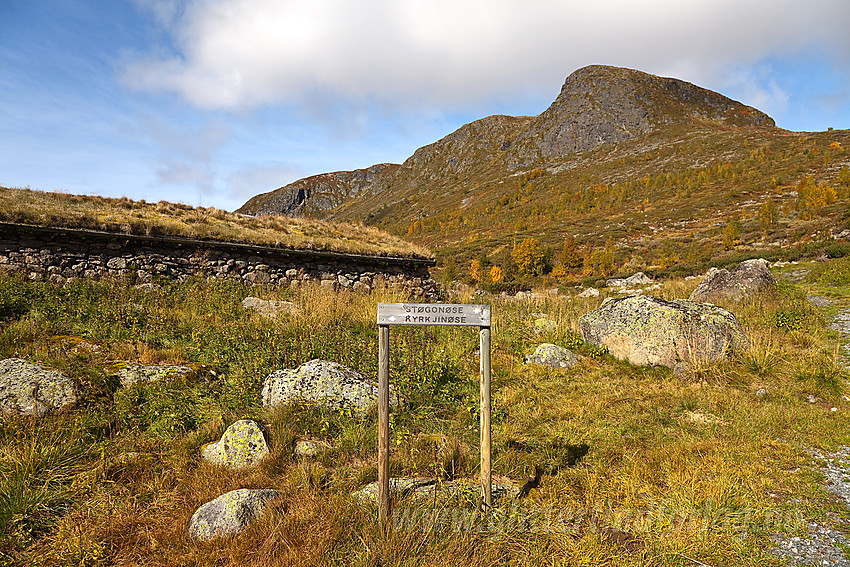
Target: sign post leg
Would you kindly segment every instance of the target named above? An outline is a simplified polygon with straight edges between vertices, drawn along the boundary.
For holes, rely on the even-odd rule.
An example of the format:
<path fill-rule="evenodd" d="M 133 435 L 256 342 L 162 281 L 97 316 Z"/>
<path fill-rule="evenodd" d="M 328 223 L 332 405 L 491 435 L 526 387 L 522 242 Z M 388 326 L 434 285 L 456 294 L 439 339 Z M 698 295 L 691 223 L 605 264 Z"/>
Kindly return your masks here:
<path fill-rule="evenodd" d="M 384 529 L 391 518 L 391 508 L 389 486 L 389 325 L 379 325 L 378 404 L 378 498 L 379 510 L 378 514 L 379 526 Z"/>
<path fill-rule="evenodd" d="M 481 462 L 480 470 L 483 500 L 484 507 L 488 509 L 492 506 L 492 480 L 491 457 L 491 367 L 490 363 L 491 345 L 491 332 L 490 327 L 480 327 L 480 349 L 479 353 L 480 363 L 480 440 Z"/>

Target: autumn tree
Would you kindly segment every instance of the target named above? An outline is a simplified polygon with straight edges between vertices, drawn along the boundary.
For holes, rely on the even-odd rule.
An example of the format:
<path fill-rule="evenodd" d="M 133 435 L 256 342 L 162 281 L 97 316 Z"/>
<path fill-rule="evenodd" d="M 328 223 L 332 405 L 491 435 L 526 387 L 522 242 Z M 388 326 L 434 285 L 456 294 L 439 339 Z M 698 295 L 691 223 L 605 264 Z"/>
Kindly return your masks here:
<path fill-rule="evenodd" d="M 473 260 L 470 265 L 469 270 L 469 276 L 473 281 L 477 282 L 481 280 L 481 264 L 479 260 Z"/>
<path fill-rule="evenodd" d="M 778 218 L 778 208 L 774 200 L 768 200 L 762 204 L 759 210 L 759 225 L 762 232 L 766 234 L 768 229 L 771 225 L 775 224 Z"/>
<path fill-rule="evenodd" d="M 576 269 L 581 267 L 583 263 L 583 258 L 579 252 L 574 238 L 572 235 L 568 235 L 565 239 L 561 252 L 558 259 L 560 264 L 569 269 Z"/>
<path fill-rule="evenodd" d="M 600 275 L 605 276 L 612 275 L 615 271 L 617 266 L 614 249 L 615 248 L 613 238 L 609 238 L 604 248 L 596 248 L 589 252 L 584 260 L 583 275 Z"/>
<path fill-rule="evenodd" d="M 734 246 L 740 235 L 740 224 L 737 219 L 733 219 L 727 223 L 722 232 L 722 245 L 724 250 L 731 250 Z"/>
<path fill-rule="evenodd" d="M 511 253 L 511 257 L 519 273 L 525 276 L 539 276 L 544 273 L 546 264 L 546 253 L 535 238 L 529 237 L 515 245 Z"/>
<path fill-rule="evenodd" d="M 491 267 L 489 274 L 490 280 L 494 283 L 501 283 L 504 279 L 504 275 L 502 270 L 500 266 L 495 266 L 495 265 Z"/>

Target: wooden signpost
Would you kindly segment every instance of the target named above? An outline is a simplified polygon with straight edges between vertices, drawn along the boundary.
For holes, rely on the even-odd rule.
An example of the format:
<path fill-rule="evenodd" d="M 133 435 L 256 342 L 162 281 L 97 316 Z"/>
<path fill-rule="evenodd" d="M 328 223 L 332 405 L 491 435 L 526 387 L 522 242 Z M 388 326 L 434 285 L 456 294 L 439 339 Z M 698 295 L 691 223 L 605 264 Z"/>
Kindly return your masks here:
<path fill-rule="evenodd" d="M 377 322 L 379 327 L 378 412 L 378 477 L 379 525 L 386 526 L 391 515 L 389 484 L 389 325 L 418 325 L 479 326 L 480 352 L 480 443 L 481 461 L 480 472 L 483 503 L 486 509 L 492 505 L 491 430 L 491 390 L 490 386 L 491 370 L 491 309 L 489 305 L 443 304 L 378 303 Z"/>

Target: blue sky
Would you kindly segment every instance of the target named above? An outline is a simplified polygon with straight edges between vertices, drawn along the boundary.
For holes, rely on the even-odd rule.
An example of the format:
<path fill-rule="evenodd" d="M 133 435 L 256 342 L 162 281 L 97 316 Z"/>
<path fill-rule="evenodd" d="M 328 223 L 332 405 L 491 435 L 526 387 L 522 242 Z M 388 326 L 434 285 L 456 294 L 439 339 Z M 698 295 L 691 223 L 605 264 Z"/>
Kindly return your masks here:
<path fill-rule="evenodd" d="M 418 147 L 433 142 L 465 123 L 490 114 L 534 115 L 553 102 L 567 74 L 590 63 L 622 66 L 687 80 L 763 110 L 783 128 L 800 132 L 850 127 L 850 0 L 835 0 L 421 0 L 0 0 L 0 185 L 158 201 L 162 199 L 234 210 L 250 197 L 308 175 L 405 160 Z"/>

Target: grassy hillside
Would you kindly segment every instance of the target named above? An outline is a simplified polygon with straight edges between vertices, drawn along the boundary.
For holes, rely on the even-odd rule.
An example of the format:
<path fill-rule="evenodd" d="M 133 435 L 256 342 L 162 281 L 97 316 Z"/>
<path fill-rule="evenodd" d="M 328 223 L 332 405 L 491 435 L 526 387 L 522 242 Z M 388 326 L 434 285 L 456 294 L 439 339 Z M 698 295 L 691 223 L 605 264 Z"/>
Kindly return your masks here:
<path fill-rule="evenodd" d="M 605 267 L 586 262 L 572 269 L 566 280 L 646 270 L 661 273 L 672 271 L 691 272 L 734 261 L 746 255 L 763 255 L 777 258 L 812 249 L 811 243 L 823 242 L 850 228 L 850 130 L 804 134 L 766 128 L 725 126 L 707 123 L 699 128 L 674 126 L 631 141 L 605 146 L 504 174 L 502 167 L 429 176 L 419 171 L 416 179 L 397 180 L 394 198 L 352 200 L 329 213 L 329 219 L 360 219 L 434 250 L 442 266 L 452 268 L 462 277 L 473 260 L 510 269 L 512 247 L 531 236 L 551 251 L 551 265 L 558 264 L 565 241 L 572 239 L 582 261 L 609 244 L 615 258 Z M 724 231 L 729 226 L 735 236 L 725 243 Z"/>
<path fill-rule="evenodd" d="M 28 565 L 534 565 L 780 565 L 767 551 L 773 534 L 800 535 L 802 520 L 834 525 L 849 513 L 820 487 L 823 480 L 805 447 L 828 449 L 850 442 L 850 404 L 846 395 L 848 375 L 837 359 L 836 337 L 799 288 L 788 284 L 751 302 L 729 305 L 753 341 L 742 356 L 673 377 L 668 369 L 632 367 L 584 344 L 577 334 L 577 319 L 605 299 L 553 296 L 529 301 L 459 296 L 450 300 L 493 303 L 493 467 L 498 478 L 520 483 L 538 467 L 545 471 L 541 483 L 508 516 L 546 509 L 563 513 L 570 525 L 559 531 L 526 532 L 521 521 L 500 532 L 398 532 L 386 537 L 375 527 L 375 511 L 354 501 L 349 494 L 376 478 L 376 415 L 358 417 L 301 403 L 269 412 L 258 403 L 263 379 L 269 372 L 324 357 L 377 377 L 376 302 L 398 300 L 386 292 L 335 295 L 319 287 L 259 290 L 265 298 L 293 300 L 297 311 L 273 320 L 242 309 L 240 300 L 259 291 L 238 283 L 193 281 L 145 292 L 116 282 L 75 282 L 63 288 L 2 276 L 0 280 L 0 358 L 21 357 L 64 370 L 85 389 L 84 401 L 76 411 L 38 419 L 0 418 L 0 561 Z M 409 397 L 409 407 L 392 415 L 392 475 L 476 477 L 477 471 L 477 333 L 460 329 L 422 327 L 396 329 L 392 338 L 391 381 Z M 189 517 L 201 504 L 232 488 L 277 488 L 284 496 L 252 527 L 237 538 L 203 544 L 191 541 L 186 534 Z M 234 473 L 202 462 L 199 447 L 218 438 L 228 424 L 245 417 L 261 421 L 272 455 L 256 469 Z M 118 361 L 153 363 L 204 363 L 218 372 L 211 382 L 137 385 L 120 389 L 104 369 Z M 541 342 L 554 342 L 587 356 L 575 369 L 555 371 L 525 365 L 522 358 Z M 813 276 L 813 289 L 847 307 L 850 297 L 841 262 L 834 261 Z M 296 439 L 318 439 L 329 448 L 315 459 L 296 458 L 291 450 Z M 671 278 L 656 293 L 665 298 L 686 297 L 696 282 Z M 540 312 L 556 323 L 551 329 L 534 327 Z M 99 348 L 79 348 L 67 335 L 79 336 Z"/>
<path fill-rule="evenodd" d="M 175 236 L 301 249 L 409 257 L 431 257 L 428 251 L 378 229 L 357 224 L 277 217 L 254 218 L 226 212 L 215 208 L 195 207 L 178 203 L 134 201 L 126 198 L 117 199 L 94 196 L 84 196 L 0 187 L 0 222 L 22 223 L 58 227 L 92 229 L 126 234 Z"/>

